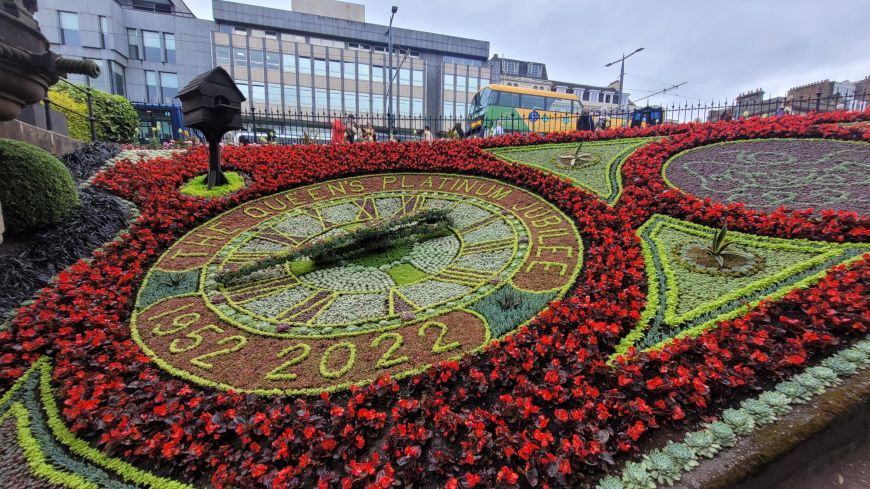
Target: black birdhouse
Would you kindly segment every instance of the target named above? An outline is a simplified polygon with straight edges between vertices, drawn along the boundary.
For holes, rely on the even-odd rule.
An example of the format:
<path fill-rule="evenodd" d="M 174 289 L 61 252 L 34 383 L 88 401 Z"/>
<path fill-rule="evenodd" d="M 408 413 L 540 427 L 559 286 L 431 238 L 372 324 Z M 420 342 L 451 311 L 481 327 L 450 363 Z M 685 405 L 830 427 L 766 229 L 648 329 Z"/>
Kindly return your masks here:
<path fill-rule="evenodd" d="M 182 104 L 183 122 L 185 126 L 201 130 L 208 141 L 210 154 L 209 161 L 208 186 L 210 188 L 228 183 L 220 168 L 220 140 L 226 132 L 243 128 L 241 120 L 241 105 L 246 99 L 228 73 L 221 67 L 217 67 L 196 77 L 177 94 Z"/>

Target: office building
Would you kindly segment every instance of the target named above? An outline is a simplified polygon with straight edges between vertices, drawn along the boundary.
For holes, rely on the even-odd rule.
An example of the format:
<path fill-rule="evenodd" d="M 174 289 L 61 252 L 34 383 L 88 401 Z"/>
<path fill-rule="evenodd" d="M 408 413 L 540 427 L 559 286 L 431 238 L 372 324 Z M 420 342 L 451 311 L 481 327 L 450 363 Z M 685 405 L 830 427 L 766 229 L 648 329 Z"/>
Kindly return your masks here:
<path fill-rule="evenodd" d="M 86 82 L 102 90 L 123 95 L 135 103 L 142 119 L 142 135 L 150 134 L 150 127 L 158 126 L 162 138 L 175 137 L 180 123 L 175 94 L 196 75 L 218 65 L 226 68 L 255 109 L 263 112 L 386 114 L 392 96 L 394 113 L 399 117 L 450 117 L 464 115 L 475 92 L 490 82 L 489 42 L 394 27 L 393 81 L 390 85 L 387 26 L 365 22 L 365 6 L 333 0 L 293 0 L 290 11 L 219 0 L 212 0 L 213 21 L 196 18 L 182 0 L 91 0 L 75 3 L 64 0 L 42 0 L 36 17 L 53 50 L 67 57 L 94 59 L 103 69 L 96 81 L 73 76 L 73 81 Z"/>

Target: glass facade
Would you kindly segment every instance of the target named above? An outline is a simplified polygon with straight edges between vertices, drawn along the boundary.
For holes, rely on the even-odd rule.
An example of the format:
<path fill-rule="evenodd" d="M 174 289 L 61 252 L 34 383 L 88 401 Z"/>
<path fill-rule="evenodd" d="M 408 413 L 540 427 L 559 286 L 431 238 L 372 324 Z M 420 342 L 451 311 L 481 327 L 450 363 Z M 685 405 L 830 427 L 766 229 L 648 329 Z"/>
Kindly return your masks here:
<path fill-rule="evenodd" d="M 59 11 L 59 22 L 61 33 L 61 40 L 62 44 L 70 46 L 81 46 L 79 19 L 78 13 Z"/>
<path fill-rule="evenodd" d="M 144 57 L 146 61 L 158 62 L 162 62 L 163 60 L 161 41 L 160 33 L 156 32 L 143 30 L 142 34 L 144 49 Z"/>
<path fill-rule="evenodd" d="M 163 100 L 161 101 L 165 104 L 173 104 L 177 101 L 173 100 L 177 94 L 179 89 L 178 84 L 178 78 L 176 73 L 172 73 L 160 72 L 160 78 L 161 88 Z"/>
<path fill-rule="evenodd" d="M 176 63 L 176 51 L 175 38 L 174 34 L 168 33 L 164 33 L 165 59 L 167 63 Z"/>

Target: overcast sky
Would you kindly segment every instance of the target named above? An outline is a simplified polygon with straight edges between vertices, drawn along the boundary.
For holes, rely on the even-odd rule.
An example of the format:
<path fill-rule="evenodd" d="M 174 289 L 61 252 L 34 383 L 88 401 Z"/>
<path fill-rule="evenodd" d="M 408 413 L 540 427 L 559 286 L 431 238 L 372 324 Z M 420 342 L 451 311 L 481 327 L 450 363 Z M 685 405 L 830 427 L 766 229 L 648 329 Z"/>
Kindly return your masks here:
<path fill-rule="evenodd" d="M 732 98 L 740 92 L 760 88 L 773 95 L 783 94 L 790 87 L 825 79 L 856 81 L 870 75 L 870 0 L 843 0 L 836 2 L 796 0 L 737 0 L 717 1 L 695 0 L 620 1 L 522 0 L 357 0 L 366 6 L 366 22 L 387 25 L 391 4 L 400 6 L 393 25 L 401 27 L 490 41 L 490 54 L 545 63 L 551 80 L 604 85 L 619 78 L 618 64 L 606 69 L 603 65 L 641 46 L 646 49 L 626 60 L 626 89 L 634 100 L 673 84 L 688 82 L 671 95 L 652 97 L 651 104 Z M 212 18 L 211 0 L 184 0 L 199 18 Z M 291 0 L 236 0 L 244 3 L 289 9 Z"/>

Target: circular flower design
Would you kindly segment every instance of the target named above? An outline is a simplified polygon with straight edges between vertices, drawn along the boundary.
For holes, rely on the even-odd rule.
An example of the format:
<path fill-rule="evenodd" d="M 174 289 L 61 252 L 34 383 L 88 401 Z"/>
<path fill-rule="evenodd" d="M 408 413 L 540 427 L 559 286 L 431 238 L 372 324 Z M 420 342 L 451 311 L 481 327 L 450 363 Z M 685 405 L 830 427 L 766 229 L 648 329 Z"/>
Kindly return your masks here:
<path fill-rule="evenodd" d="M 489 179 L 451 175 L 406 174 L 398 176 L 373 176 L 336 180 L 288 191 L 243 204 L 192 230 L 159 259 L 143 285 L 132 321 L 135 338 L 164 368 L 206 385 L 225 385 L 250 392 L 319 392 L 364 383 L 384 373 L 402 377 L 434 362 L 477 350 L 494 337 L 503 336 L 525 322 L 568 289 L 579 271 L 582 244 L 572 221 L 551 204 L 529 192 Z M 386 219 L 400 218 L 425 209 L 447 209 L 450 220 L 449 233 L 393 246 L 388 243 L 377 252 L 332 264 L 317 263 L 305 257 L 258 270 L 231 282 L 221 280 L 222 273 L 285 252 Z M 511 307 L 499 309 L 498 304 L 506 293 L 512 298 Z M 252 369 L 238 369 L 242 361 L 252 365 Z M 389 187 L 396 181 L 401 191 Z"/>

